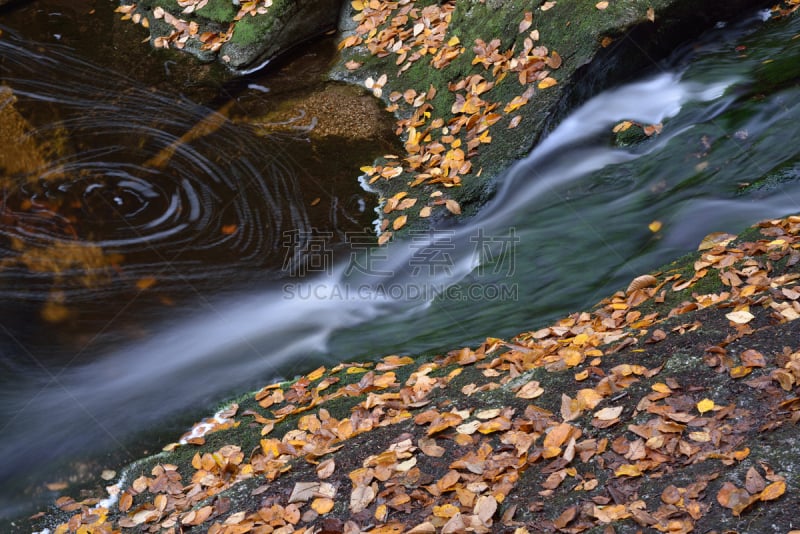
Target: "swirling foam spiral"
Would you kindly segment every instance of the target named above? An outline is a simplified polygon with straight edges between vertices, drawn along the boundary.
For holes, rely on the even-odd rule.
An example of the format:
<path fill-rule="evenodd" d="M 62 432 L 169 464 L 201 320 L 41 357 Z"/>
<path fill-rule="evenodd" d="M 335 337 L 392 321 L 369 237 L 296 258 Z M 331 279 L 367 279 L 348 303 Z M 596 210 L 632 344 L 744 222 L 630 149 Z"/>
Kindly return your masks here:
<path fill-rule="evenodd" d="M 35 138 L 61 144 L 59 151 L 33 172 L 5 178 L 0 229 L 0 258 L 4 263 L 0 277 L 16 276 L 14 283 L 0 284 L 0 294 L 32 296 L 30 281 L 53 275 L 32 267 L 22 256 L 36 249 L 45 257 L 53 247 L 82 247 L 123 258 L 121 271 L 130 281 L 147 275 L 185 280 L 223 278 L 226 270 L 275 265 L 284 230 L 307 231 L 308 223 L 295 173 L 281 158 L 281 141 L 258 136 L 245 125 L 234 124 L 218 113 L 180 96 L 159 92 L 85 62 L 60 46 L 35 47 L 6 35 L 0 42 L 0 75 L 13 92 L 19 106 L 35 110 Z M 58 266 L 60 279 L 83 275 L 94 266 L 67 261 Z M 74 297 L 91 292 L 85 285 L 74 283 L 62 287 Z"/>

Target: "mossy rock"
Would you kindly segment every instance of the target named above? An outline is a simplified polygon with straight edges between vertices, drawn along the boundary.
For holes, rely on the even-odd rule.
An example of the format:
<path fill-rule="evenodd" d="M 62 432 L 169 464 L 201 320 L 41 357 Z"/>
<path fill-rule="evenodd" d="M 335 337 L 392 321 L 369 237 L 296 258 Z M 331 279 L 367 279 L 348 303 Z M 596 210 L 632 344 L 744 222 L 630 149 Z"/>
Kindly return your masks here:
<path fill-rule="evenodd" d="M 591 2 L 568 0 L 549 2 L 456 0 L 444 41 L 457 36 L 466 51 L 444 68 L 435 69 L 429 60 L 420 60 L 404 72 L 398 73 L 395 54 L 374 57 L 364 45 L 347 48 L 331 75 L 335 78 L 361 84 L 369 77 L 389 76 L 382 93 L 385 100 L 391 92 L 412 89 L 420 93 L 432 86 L 438 91 L 431 103 L 435 114 L 447 123 L 455 116 L 450 111 L 456 96 L 447 86 L 474 74 L 493 79 L 490 71 L 473 62 L 475 39 L 501 39 L 499 50 L 522 50 L 525 39 L 533 32 L 538 32 L 539 39 L 536 43 L 558 53 L 564 62 L 549 74 L 557 80 L 557 85 L 536 91 L 527 104 L 502 118 L 491 130 L 492 143 L 482 144 L 471 159 L 471 173 L 461 176 L 461 184 L 447 190 L 447 195 L 460 203 L 462 216 L 470 216 L 491 198 L 494 190 L 494 179 L 515 161 L 526 156 L 538 142 L 577 106 L 604 89 L 623 82 L 665 57 L 680 44 L 692 39 L 722 20 L 726 20 L 767 4 L 758 0 L 692 2 L 688 0 L 617 0 L 601 11 Z M 525 91 L 512 72 L 480 97 L 499 103 L 498 110 Z M 382 197 L 387 198 L 406 190 L 414 176 L 405 172 L 389 180 L 379 180 L 373 186 Z M 427 219 L 418 219 L 409 211 L 409 221 L 401 233 L 440 222 L 450 214 L 442 213 Z M 422 185 L 408 195 L 424 199 L 436 188 Z M 402 105 L 396 113 L 399 119 L 407 119 L 414 111 Z M 352 29 L 352 12 L 344 14 L 340 27 Z M 531 25 L 523 31 L 518 30 L 527 13 L 532 13 Z M 362 63 L 356 71 L 345 68 L 348 61 Z M 516 128 L 508 128 L 514 115 L 521 117 Z M 431 2 L 416 2 L 420 9 Z"/>
<path fill-rule="evenodd" d="M 341 0 L 274 0 L 265 12 L 256 14 L 246 13 L 238 21 L 239 7 L 229 0 L 212 0 L 188 13 L 174 0 L 143 0 L 137 4 L 137 12 L 148 18 L 153 43 L 160 37 L 169 37 L 175 29 L 174 25 L 166 23 L 163 17 L 156 18 L 153 11 L 159 7 L 174 17 L 198 25 L 197 32 L 179 47 L 205 61 L 219 59 L 233 69 L 243 70 L 266 63 L 301 43 L 335 28 L 341 4 Z M 206 33 L 229 34 L 229 39 L 220 47 L 212 51 L 196 37 Z"/>

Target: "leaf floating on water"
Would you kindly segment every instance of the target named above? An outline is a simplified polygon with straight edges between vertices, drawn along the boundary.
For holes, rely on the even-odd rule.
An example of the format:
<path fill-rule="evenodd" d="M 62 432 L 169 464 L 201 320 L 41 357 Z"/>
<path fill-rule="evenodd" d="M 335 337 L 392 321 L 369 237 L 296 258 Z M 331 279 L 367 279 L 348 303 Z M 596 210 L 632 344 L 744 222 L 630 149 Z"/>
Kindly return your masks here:
<path fill-rule="evenodd" d="M 157 279 L 153 277 L 145 277 L 137 280 L 136 285 L 137 289 L 141 291 L 147 290 L 153 286 L 157 283 Z"/>
<path fill-rule="evenodd" d="M 653 220 L 648 226 L 649 230 L 653 233 L 656 233 L 661 230 L 662 226 L 661 222 L 657 220 Z"/>
<path fill-rule="evenodd" d="M 57 323 L 65 321 L 71 314 L 70 310 L 64 305 L 54 302 L 46 302 L 42 308 L 41 313 L 41 317 L 46 321 L 52 323 Z"/>

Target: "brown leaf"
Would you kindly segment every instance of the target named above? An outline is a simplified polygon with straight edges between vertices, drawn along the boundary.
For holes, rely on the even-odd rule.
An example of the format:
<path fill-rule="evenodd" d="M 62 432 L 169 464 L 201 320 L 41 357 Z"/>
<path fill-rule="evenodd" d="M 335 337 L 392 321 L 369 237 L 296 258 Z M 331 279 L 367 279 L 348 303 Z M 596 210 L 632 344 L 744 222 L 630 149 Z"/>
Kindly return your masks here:
<path fill-rule="evenodd" d="M 325 479 L 331 476 L 335 469 L 335 462 L 333 458 L 329 458 L 319 464 L 316 469 L 317 475 L 321 479 Z"/>
<path fill-rule="evenodd" d="M 437 445 L 435 440 L 430 438 L 420 438 L 418 442 L 418 446 L 426 456 L 435 457 L 439 457 L 443 456 L 446 451 L 443 447 Z"/>
<path fill-rule="evenodd" d="M 534 380 L 526 383 L 519 390 L 516 394 L 516 397 L 528 400 L 536 398 L 540 396 L 544 393 L 544 389 L 541 387 L 539 382 Z"/>
<path fill-rule="evenodd" d="M 351 494 L 350 503 L 350 509 L 353 514 L 358 513 L 366 509 L 376 496 L 374 489 L 368 485 L 355 486 Z"/>
<path fill-rule="evenodd" d="M 213 506 L 205 506 L 197 510 L 193 510 L 186 514 L 181 520 L 181 524 L 191 526 L 197 526 L 201 524 L 207 520 L 210 516 L 213 511 Z"/>
<path fill-rule="evenodd" d="M 676 486 L 672 485 L 668 485 L 662 492 L 661 496 L 661 500 L 666 504 L 673 505 L 679 502 L 681 498 L 681 494 L 679 490 Z"/>
<path fill-rule="evenodd" d="M 766 361 L 764 355 L 758 351 L 752 349 L 748 349 L 743 352 L 740 357 L 742 364 L 747 367 L 766 367 Z"/>
<path fill-rule="evenodd" d="M 445 200 L 445 205 L 447 209 L 447 210 L 456 215 L 461 214 L 461 209 L 459 203 L 454 200 L 450 199 Z"/>
<path fill-rule="evenodd" d="M 658 279 L 651 275 L 643 275 L 633 279 L 626 290 L 626 294 L 629 294 L 637 290 L 645 288 L 654 286 L 658 283 Z"/>
<path fill-rule="evenodd" d="M 745 484 L 745 489 L 752 494 L 760 493 L 764 490 L 766 486 L 766 482 L 762 476 L 758 472 L 754 467 L 750 467 L 746 473 Z"/>
<path fill-rule="evenodd" d="M 570 522 L 574 520 L 577 514 L 577 506 L 571 506 L 562 512 L 559 517 L 554 520 L 553 525 L 558 529 L 564 529 Z"/>
<path fill-rule="evenodd" d="M 739 488 L 729 482 L 725 482 L 717 494 L 717 500 L 723 507 L 731 509 L 734 515 L 738 516 L 752 503 L 754 499 L 745 489 Z"/>
<path fill-rule="evenodd" d="M 473 513 L 478 516 L 482 523 L 487 526 L 491 524 L 491 519 L 497 510 L 498 506 L 497 500 L 492 495 L 484 495 L 479 497 L 474 507 Z"/>

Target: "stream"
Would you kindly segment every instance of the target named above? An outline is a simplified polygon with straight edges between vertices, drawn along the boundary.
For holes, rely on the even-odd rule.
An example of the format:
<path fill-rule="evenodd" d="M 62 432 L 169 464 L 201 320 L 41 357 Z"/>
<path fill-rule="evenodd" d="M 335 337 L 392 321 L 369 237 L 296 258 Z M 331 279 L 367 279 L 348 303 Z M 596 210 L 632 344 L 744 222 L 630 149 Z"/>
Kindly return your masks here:
<path fill-rule="evenodd" d="M 44 486 L 66 478 L 92 453 L 95 464 L 116 468 L 156 444 L 174 440 L 186 426 L 235 394 L 324 364 L 451 349 L 492 337 L 510 336 L 592 305 L 639 275 L 692 250 L 711 231 L 737 232 L 758 220 L 797 212 L 800 207 L 800 38 L 800 18 L 766 22 L 760 13 L 712 31 L 634 79 L 597 95 L 573 112 L 530 153 L 501 176 L 496 196 L 471 220 L 375 248 L 368 244 L 376 197 L 358 186 L 358 168 L 393 148 L 391 121 L 361 93 L 321 80 L 336 43 L 319 43 L 241 81 L 207 67 L 200 83 L 191 78 L 192 60 L 165 51 L 129 50 L 143 37 L 113 15 L 110 1 L 45 1 L 0 14 L 0 136 L 10 120 L 27 141 L 14 145 L 20 157 L 3 158 L 0 233 L 0 518 L 25 513 L 59 495 Z M 325 133 L 323 95 L 347 90 L 348 107 L 387 126 L 368 132 L 369 142 Z M 614 126 L 625 120 L 664 126 L 660 133 L 627 146 L 615 143 Z M 291 110 L 300 93 L 307 96 L 302 114 Z"/>

